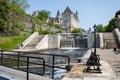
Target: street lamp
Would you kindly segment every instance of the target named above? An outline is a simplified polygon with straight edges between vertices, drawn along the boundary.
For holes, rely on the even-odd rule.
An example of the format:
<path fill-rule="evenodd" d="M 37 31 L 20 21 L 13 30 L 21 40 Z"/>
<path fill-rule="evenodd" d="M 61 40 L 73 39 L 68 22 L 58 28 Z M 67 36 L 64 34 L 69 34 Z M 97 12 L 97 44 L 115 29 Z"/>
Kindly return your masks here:
<path fill-rule="evenodd" d="M 86 67 L 85 72 L 94 72 L 101 73 L 100 66 L 101 66 L 100 62 L 100 58 L 99 55 L 96 54 L 96 43 L 97 45 L 96 40 L 96 28 L 97 28 L 95 24 L 94 23 L 93 29 L 94 27 L 94 52 L 92 51 L 90 56 L 86 63 L 87 69 Z M 91 67 L 95 67 L 93 68 L 91 70 Z"/>
<path fill-rule="evenodd" d="M 96 29 L 97 27 L 95 23 L 93 27 L 94 29 L 94 54 L 96 57 L 96 43 L 97 45 L 96 40 Z"/>

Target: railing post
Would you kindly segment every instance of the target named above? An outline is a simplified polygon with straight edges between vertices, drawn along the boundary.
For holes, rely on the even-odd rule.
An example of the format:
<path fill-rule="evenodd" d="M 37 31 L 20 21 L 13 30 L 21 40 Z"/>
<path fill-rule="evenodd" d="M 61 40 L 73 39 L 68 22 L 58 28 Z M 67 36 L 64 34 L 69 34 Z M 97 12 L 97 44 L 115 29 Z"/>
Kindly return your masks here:
<path fill-rule="evenodd" d="M 45 60 L 43 58 L 43 76 L 45 73 Z"/>
<path fill-rule="evenodd" d="M 53 55 L 53 59 L 52 70 L 52 79 L 54 79 L 54 65 L 55 55 Z"/>
<path fill-rule="evenodd" d="M 66 67 L 67 71 L 70 71 L 71 70 L 70 61 L 70 57 L 68 55 L 67 59 L 68 57 L 68 65 Z"/>
<path fill-rule="evenodd" d="M 29 80 L 29 57 L 27 55 L 27 80 Z"/>
<path fill-rule="evenodd" d="M 1 50 L 1 66 L 3 63 L 3 50 Z"/>
<path fill-rule="evenodd" d="M 68 57 L 68 66 L 70 66 L 70 57 Z"/>
<path fill-rule="evenodd" d="M 19 69 L 20 57 L 19 59 L 20 55 L 20 52 L 18 52 L 17 61 L 17 69 Z"/>

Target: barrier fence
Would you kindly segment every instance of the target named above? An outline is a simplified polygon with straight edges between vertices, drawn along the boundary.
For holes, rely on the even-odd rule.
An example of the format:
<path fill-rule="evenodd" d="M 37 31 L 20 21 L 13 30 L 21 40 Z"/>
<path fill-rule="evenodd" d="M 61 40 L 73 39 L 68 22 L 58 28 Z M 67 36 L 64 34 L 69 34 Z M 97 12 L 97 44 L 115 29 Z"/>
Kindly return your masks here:
<path fill-rule="evenodd" d="M 50 78 L 54 79 L 54 73 L 55 73 L 54 69 L 56 68 L 63 69 L 67 69 L 65 70 L 69 71 L 71 67 L 70 66 L 70 57 L 65 55 L 48 54 L 33 52 L 26 52 L 18 51 L 14 51 L 0 50 L 0 64 L 3 66 L 9 67 L 15 69 L 21 70 L 26 72 L 27 76 L 26 74 L 26 80 L 29 80 L 29 73 L 32 73 L 44 76 L 46 71 L 45 69 L 48 67 L 52 68 L 52 73 L 51 71 L 52 77 Z M 67 64 L 65 67 L 62 67 L 58 65 L 55 65 L 56 61 L 55 63 L 55 59 L 58 57 L 67 58 L 66 60 Z M 31 56 L 31 54 L 39 54 L 40 56 L 44 55 L 42 56 L 48 56 L 52 58 L 51 60 L 53 61 L 49 64 L 47 63 L 46 59 L 42 57 L 42 58 L 38 56 L 36 57 Z M 34 68 L 36 69 L 33 69 Z"/>

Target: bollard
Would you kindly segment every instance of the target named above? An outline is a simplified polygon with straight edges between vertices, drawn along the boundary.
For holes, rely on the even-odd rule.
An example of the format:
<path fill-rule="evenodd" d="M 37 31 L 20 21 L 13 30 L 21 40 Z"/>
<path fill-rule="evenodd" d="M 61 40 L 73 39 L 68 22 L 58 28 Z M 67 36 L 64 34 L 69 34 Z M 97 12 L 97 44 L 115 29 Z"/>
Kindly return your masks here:
<path fill-rule="evenodd" d="M 78 63 L 82 61 L 80 60 L 82 59 L 78 58 Z"/>
<path fill-rule="evenodd" d="M 72 66 L 66 66 L 66 70 L 69 71 L 71 70 Z"/>
<path fill-rule="evenodd" d="M 116 51 L 116 48 L 114 48 L 114 51 Z"/>

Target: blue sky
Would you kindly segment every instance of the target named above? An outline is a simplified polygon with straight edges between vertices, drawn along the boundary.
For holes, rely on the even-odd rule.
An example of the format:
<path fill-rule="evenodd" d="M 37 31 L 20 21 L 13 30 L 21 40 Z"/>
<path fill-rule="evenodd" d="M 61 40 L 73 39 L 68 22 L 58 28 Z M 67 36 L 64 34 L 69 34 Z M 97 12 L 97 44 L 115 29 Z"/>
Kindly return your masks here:
<path fill-rule="evenodd" d="M 110 19 L 113 18 L 116 12 L 116 11 L 120 10 L 120 0 L 28 0 L 29 5 L 30 3 L 30 8 L 25 11 L 29 14 L 31 14 L 35 11 L 40 10 L 47 10 L 51 12 L 51 16 L 54 17 L 56 16 L 57 10 L 58 10 L 62 13 L 66 8 L 68 5 L 72 11 L 75 12 L 77 10 L 79 15 L 79 19 L 80 21 L 79 26 L 84 29 L 87 30 L 90 28 L 92 28 L 94 24 L 98 25 L 99 24 L 103 24 L 104 26 L 108 24 Z"/>

